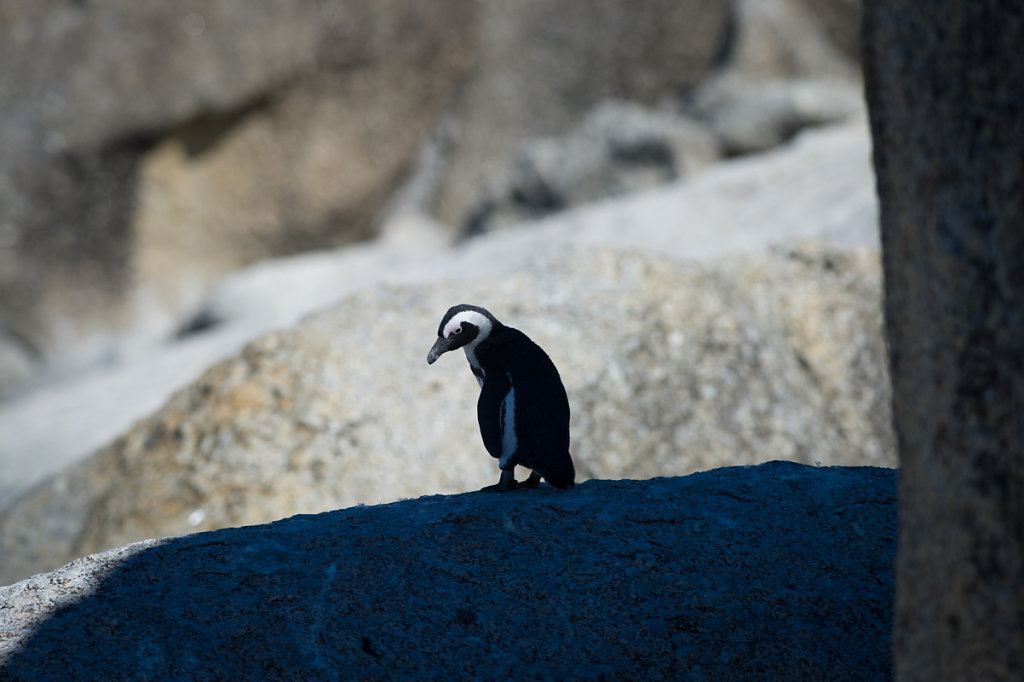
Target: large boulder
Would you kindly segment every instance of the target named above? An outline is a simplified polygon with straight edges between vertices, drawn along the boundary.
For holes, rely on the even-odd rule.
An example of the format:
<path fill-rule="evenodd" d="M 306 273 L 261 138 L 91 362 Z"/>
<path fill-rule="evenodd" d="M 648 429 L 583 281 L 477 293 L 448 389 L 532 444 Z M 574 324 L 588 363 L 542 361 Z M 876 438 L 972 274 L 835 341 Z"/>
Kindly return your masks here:
<path fill-rule="evenodd" d="M 46 0 L 0 7 L 0 267 L 0 399 L 23 393 L 26 386 L 54 381 L 101 362 L 114 362 L 172 336 L 186 313 L 221 275 L 262 258 L 343 244 L 376 234 L 382 211 L 415 165 L 429 186 L 419 202 L 460 232 L 519 180 L 508 176 L 516 151 L 538 139 L 568 134 L 609 97 L 650 105 L 672 101 L 730 73 L 697 113 L 723 130 L 727 151 L 762 149 L 807 124 L 845 111 L 857 67 L 846 46 L 856 32 L 849 0 L 739 0 L 717 3 L 689 0 L 557 2 L 551 0 L 360 3 L 352 0 L 277 2 L 226 0 L 213 7 L 196 0 L 157 5 L 117 0 L 101 4 Z M 589 187 L 569 193 L 574 201 L 671 177 L 705 158 L 707 132 L 668 130 L 656 120 L 654 153 L 673 157 L 647 168 L 651 146 L 642 142 L 640 172 L 595 148 L 581 152 Z M 425 168 L 416 154 L 434 129 L 443 162 Z M 815 81 L 789 93 L 787 78 L 843 77 L 845 91 Z M 638 149 L 617 144 L 632 164 Z M 764 93 L 757 82 L 781 80 Z M 695 141 L 697 148 L 683 152 L 679 143 Z"/>
<path fill-rule="evenodd" d="M 605 100 L 624 99 L 641 106 L 660 105 L 659 120 L 678 109 L 701 115 L 710 128 L 701 135 L 667 129 L 694 126 L 685 119 L 669 126 L 658 120 L 654 147 L 671 160 L 658 162 L 648 182 L 691 170 L 685 162 L 707 157 L 708 145 L 701 137 L 718 134 L 730 153 L 762 150 L 808 125 L 845 116 L 862 96 L 855 49 L 859 23 L 856 8 L 847 0 L 736 0 L 728 2 L 646 0 L 625 5 L 609 0 L 578 3 L 533 0 L 515 3 L 485 2 L 481 4 L 479 59 L 451 112 L 448 160 L 433 206 L 439 219 L 468 233 L 489 226 L 489 212 L 515 195 L 523 181 L 521 165 L 536 166 L 537 144 L 558 145 L 556 164 L 582 167 L 557 174 L 577 183 L 573 175 L 619 175 L 624 161 L 616 152 L 616 140 L 636 127 L 636 114 L 625 120 L 627 130 L 609 135 L 593 128 Z M 557 182 L 550 206 L 527 203 L 527 213 L 560 208 L 588 193 L 562 191 Z M 714 106 L 693 107 L 690 99 L 713 100 Z M 802 81 L 793 92 L 786 87 L 792 78 Z M 621 183 L 604 183 L 615 193 Z"/>
<path fill-rule="evenodd" d="M 504 184 L 504 173 L 517 148 L 529 139 L 562 134 L 574 126 L 598 103 L 609 98 L 630 99 L 649 105 L 680 89 L 694 86 L 711 73 L 728 40 L 732 10 L 731 3 L 696 0 L 646 0 L 625 4 L 614 0 L 568 3 L 557 0 L 525 0 L 513 3 L 491 0 L 480 3 L 480 56 L 451 113 L 453 131 L 449 158 L 434 205 L 437 217 L 449 225 L 462 226 L 481 198 Z"/>
<path fill-rule="evenodd" d="M 766 80 L 731 74 L 708 81 L 675 106 L 648 108 L 629 102 L 609 101 L 598 104 L 578 125 L 562 136 L 530 140 L 517 147 L 500 179 L 490 182 L 470 208 L 463 227 L 468 236 L 561 212 L 583 204 L 637 192 L 684 177 L 691 177 L 724 157 L 759 153 L 779 146 L 807 128 L 860 119 L 864 116 L 862 85 L 839 78 Z"/>
<path fill-rule="evenodd" d="M 893 383 L 894 413 L 902 469 L 897 608 L 894 624 L 894 652 L 900 681 L 942 679 L 1017 680 L 1024 669 L 1024 250 L 1024 75 L 1018 53 L 1024 40 L 1024 10 L 1012 0 L 945 0 L 900 4 L 876 1 L 865 3 L 865 69 L 881 209 L 886 289 L 885 304 Z"/>
<path fill-rule="evenodd" d="M 705 126 L 669 111 L 657 111 L 624 101 L 608 101 L 600 104 L 586 116 L 580 126 L 559 137 L 530 140 L 519 147 L 512 158 L 504 184 L 486 191 L 472 208 L 465 225 L 466 234 L 473 235 L 571 208 L 576 205 L 629 194 L 694 173 L 718 160 L 721 156 L 719 141 Z"/>
<path fill-rule="evenodd" d="M 737 253 L 762 253 L 774 245 L 810 240 L 877 248 L 877 217 L 867 125 L 863 121 L 807 132 L 779 149 L 718 164 L 688 179 L 658 189 L 564 212 L 529 226 L 498 231 L 449 249 L 447 232 L 421 214 L 401 212 L 388 220 L 385 238 L 336 250 L 303 254 L 257 264 L 227 277 L 193 314 L 179 338 L 79 378 L 37 390 L 19 401 L 0 404 L 0 508 L 33 484 L 92 453 L 126 431 L 136 421 L 159 409 L 175 390 L 183 388 L 216 361 L 236 354 L 245 343 L 272 329 L 290 328 L 308 313 L 321 310 L 352 293 L 384 284 L 431 285 L 439 281 L 492 280 L 529 268 L 538 253 L 575 245 L 630 249 L 687 262 Z"/>
<path fill-rule="evenodd" d="M 517 273 L 489 280 L 447 282 L 428 287 L 386 288 L 361 292 L 290 330 L 268 334 L 208 372 L 107 447 L 22 496 L 0 515 L 0 549 L 5 557 L 0 583 L 56 566 L 75 557 L 144 538 L 267 521 L 298 512 L 481 487 L 496 480 L 497 466 L 482 448 L 474 412 L 478 386 L 461 358 L 451 355 L 429 368 L 424 361 L 441 315 L 452 304 L 467 301 L 485 305 L 507 323 L 523 329 L 548 351 L 563 375 L 572 407 L 573 451 L 580 479 L 678 475 L 715 466 L 783 458 L 807 463 L 892 465 L 894 461 L 880 319 L 878 258 L 875 250 L 802 249 L 689 264 L 622 251 L 564 248 L 533 258 Z"/>
<path fill-rule="evenodd" d="M 502 495 L 482 493 L 440 496 L 287 519 L 273 524 L 144 542 L 79 560 L 59 570 L 0 589 L 0 673 L 9 680 L 165 678 L 280 679 L 658 679 L 891 680 L 890 632 L 896 528 L 896 471 L 876 468 L 818 468 L 778 462 L 647 481 L 589 481 L 565 493 L 546 488 Z M 393 453 L 363 444 L 363 458 L 389 459 Z"/>
<path fill-rule="evenodd" d="M 81 3 L 45 0 L 35 3 L 7 3 L 0 10 L 0 237 L 0 394 L 10 394 L 41 365 L 86 363 L 119 347 L 109 336 L 131 328 L 148 337 L 173 331 L 174 314 L 194 302 L 217 276 L 257 259 L 363 237 L 416 158 L 423 139 L 434 126 L 474 52 L 474 1 L 369 3 L 341 0 L 287 3 L 229 0 L 212 5 L 195 0 L 155 4 L 124 1 Z"/>

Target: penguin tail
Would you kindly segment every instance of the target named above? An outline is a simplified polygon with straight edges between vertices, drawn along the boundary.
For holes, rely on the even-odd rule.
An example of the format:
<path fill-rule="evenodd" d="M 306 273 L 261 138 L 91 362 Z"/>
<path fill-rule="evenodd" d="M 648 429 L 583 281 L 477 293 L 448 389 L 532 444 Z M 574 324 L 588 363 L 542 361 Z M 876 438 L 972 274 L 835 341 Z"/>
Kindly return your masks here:
<path fill-rule="evenodd" d="M 545 467 L 543 474 L 544 479 L 552 486 L 559 489 L 567 489 L 572 487 L 575 483 L 575 471 L 571 457 L 567 451 L 564 456 L 555 459 L 549 466 Z"/>

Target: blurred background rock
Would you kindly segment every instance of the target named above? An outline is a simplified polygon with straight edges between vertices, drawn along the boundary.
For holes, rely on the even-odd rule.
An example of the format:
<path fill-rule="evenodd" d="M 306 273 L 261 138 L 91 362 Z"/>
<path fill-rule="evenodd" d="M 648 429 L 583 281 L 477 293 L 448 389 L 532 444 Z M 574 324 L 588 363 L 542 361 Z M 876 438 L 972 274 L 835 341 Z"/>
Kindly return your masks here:
<path fill-rule="evenodd" d="M 305 1 L 0 2 L 0 556 L 0 584 L 128 540 L 435 492 L 465 490 L 492 482 L 493 464 L 477 444 L 472 409 L 477 384 L 461 364 L 427 369 L 422 360 L 446 305 L 473 299 L 540 340 L 556 359 L 574 402 L 574 449 L 582 476 L 641 477 L 778 458 L 814 463 L 894 465 L 880 321 L 877 221 L 858 63 L 859 3 L 852 0 L 572 0 Z"/>

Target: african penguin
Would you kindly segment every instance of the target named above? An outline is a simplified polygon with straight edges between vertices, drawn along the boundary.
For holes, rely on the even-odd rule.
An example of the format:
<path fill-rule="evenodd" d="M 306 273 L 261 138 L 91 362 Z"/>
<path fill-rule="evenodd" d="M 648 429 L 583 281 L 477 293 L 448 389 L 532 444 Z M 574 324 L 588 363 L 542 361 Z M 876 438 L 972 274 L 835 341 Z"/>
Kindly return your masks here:
<path fill-rule="evenodd" d="M 477 415 L 483 442 L 490 455 L 498 459 L 501 474 L 499 482 L 482 490 L 506 491 L 519 487 L 536 488 L 542 477 L 554 487 L 564 489 L 574 485 L 575 471 L 569 451 L 569 407 L 566 392 L 556 368 L 546 353 L 521 331 L 504 325 L 485 309 L 477 306 L 462 304 L 450 308 L 443 317 L 438 328 L 438 338 L 428 353 L 427 361 L 430 365 L 445 352 L 462 348 L 481 388 L 477 406 Z M 518 464 L 533 470 L 528 479 L 520 484 L 514 480 L 514 467 Z"/>

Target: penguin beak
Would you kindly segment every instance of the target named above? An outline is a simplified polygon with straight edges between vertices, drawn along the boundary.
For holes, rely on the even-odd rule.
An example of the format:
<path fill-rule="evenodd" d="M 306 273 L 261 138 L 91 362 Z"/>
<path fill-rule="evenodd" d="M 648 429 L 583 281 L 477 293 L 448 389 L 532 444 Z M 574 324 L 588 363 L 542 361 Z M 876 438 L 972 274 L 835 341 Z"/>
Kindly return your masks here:
<path fill-rule="evenodd" d="M 432 364 L 443 354 L 451 349 L 452 339 L 450 338 L 439 337 L 430 350 L 427 357 L 428 364 Z"/>

